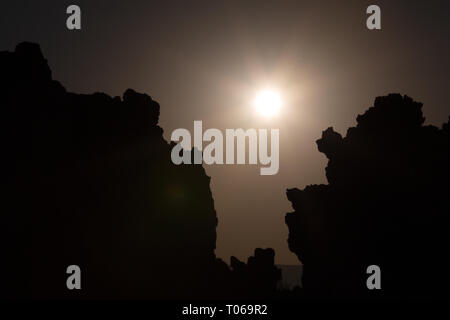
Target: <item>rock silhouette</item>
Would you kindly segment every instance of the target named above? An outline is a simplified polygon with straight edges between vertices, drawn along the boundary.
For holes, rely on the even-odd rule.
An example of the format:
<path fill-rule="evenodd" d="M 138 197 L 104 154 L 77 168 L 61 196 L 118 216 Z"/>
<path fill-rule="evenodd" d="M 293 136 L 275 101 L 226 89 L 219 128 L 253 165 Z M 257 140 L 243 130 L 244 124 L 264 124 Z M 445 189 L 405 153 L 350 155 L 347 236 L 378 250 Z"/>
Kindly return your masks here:
<path fill-rule="evenodd" d="M 103 93 L 85 94 L 70 93 L 58 82 L 52 79 L 50 69 L 37 44 L 20 43 L 14 52 L 0 52 L 0 82 L 2 171 L 5 200 L 1 204 L 1 237 L 3 281 L 0 291 L 1 297 L 16 298 L 195 298 L 231 297 L 236 286 L 236 272 L 215 256 L 217 218 L 209 185 L 210 180 L 201 165 L 174 165 L 169 157 L 172 146 L 164 140 L 158 122 L 160 105 L 148 96 L 129 89 L 121 97 L 111 97 Z M 82 290 L 67 290 L 66 285 L 66 268 L 72 264 L 80 266 L 82 274 Z M 273 250 L 267 255 L 257 250 L 255 268 L 249 260 L 248 270 L 257 272 L 260 268 L 273 268 Z M 273 279 L 267 280 L 260 277 L 259 281 L 271 289 Z M 240 293 L 244 296 L 254 291 L 249 290 Z"/>
<path fill-rule="evenodd" d="M 330 127 L 322 133 L 322 138 L 316 141 L 318 148 L 329 160 L 326 169 L 327 185 L 311 185 L 301 190 L 294 188 L 286 191 L 295 211 L 287 214 L 285 220 L 289 230 L 288 246 L 304 264 L 303 286 L 305 295 L 312 297 L 384 297 L 442 298 L 448 296 L 449 238 L 450 125 L 446 122 L 441 129 L 424 123 L 421 104 L 406 96 L 391 94 L 376 99 L 373 107 L 357 117 L 357 126 L 349 128 L 344 138 Z M 381 290 L 368 290 L 366 286 L 366 268 L 374 264 L 381 268 Z"/>
<path fill-rule="evenodd" d="M 274 265 L 274 260 L 275 252 L 272 248 L 264 249 L 256 248 L 253 256 L 248 258 L 247 264 L 238 260 L 237 258 L 231 256 L 231 267 L 233 270 L 233 279 L 235 282 L 235 293 L 243 292 L 252 297 L 275 297 L 276 285 L 281 277 L 281 270 Z M 264 282 L 260 280 L 264 278 Z"/>

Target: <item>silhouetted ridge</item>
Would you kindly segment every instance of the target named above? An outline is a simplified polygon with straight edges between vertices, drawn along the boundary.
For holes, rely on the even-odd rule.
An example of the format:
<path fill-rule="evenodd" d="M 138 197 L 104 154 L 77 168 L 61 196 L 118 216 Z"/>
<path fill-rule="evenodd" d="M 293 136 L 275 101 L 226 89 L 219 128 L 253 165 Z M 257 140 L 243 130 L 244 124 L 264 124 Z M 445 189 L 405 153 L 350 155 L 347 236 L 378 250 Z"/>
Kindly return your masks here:
<path fill-rule="evenodd" d="M 276 290 L 276 284 L 281 278 L 281 270 L 274 265 L 274 258 L 275 254 L 274 250 L 270 248 L 266 249 L 256 248 L 253 256 L 249 257 L 246 265 L 235 257 L 231 257 L 231 266 L 233 273 L 236 288 L 235 289 L 236 295 L 244 293 L 252 297 L 273 297 Z"/>
<path fill-rule="evenodd" d="M 448 268 L 449 234 L 449 172 L 450 154 L 449 124 L 444 124 L 443 129 L 423 125 L 422 104 L 398 93 L 376 98 L 374 106 L 357 117 L 357 126 L 349 128 L 344 138 L 331 128 L 323 131 L 321 139 L 317 140 L 318 149 L 329 158 L 326 173 L 329 184 L 308 186 L 303 190 L 287 189 L 287 196 L 296 212 L 286 214 L 286 222 L 289 228 L 289 247 L 304 264 L 303 282 L 305 293 L 311 296 L 361 296 L 367 294 L 384 297 L 407 296 L 444 296 L 449 283 Z M 369 291 L 366 287 L 366 268 L 373 264 L 381 266 L 382 291 Z"/>
<path fill-rule="evenodd" d="M 96 298 L 159 298 L 232 297 L 236 282 L 223 279 L 233 279 L 232 270 L 214 255 L 217 219 L 209 184 L 210 180 L 202 166 L 172 164 L 170 157 L 171 146 L 162 137 L 163 130 L 158 126 L 159 106 L 150 96 L 127 89 L 122 97 L 111 97 L 103 93 L 79 94 L 67 92 L 59 82 L 52 80 L 50 69 L 37 44 L 20 43 L 14 52 L 0 52 L 1 139 L 6 200 L 2 204 L 2 224 L 1 237 L 5 283 L 1 287 L 1 296 L 12 297 L 68 298 L 73 297 Z M 66 289 L 66 268 L 71 264 L 80 265 L 82 273 L 82 291 Z"/>

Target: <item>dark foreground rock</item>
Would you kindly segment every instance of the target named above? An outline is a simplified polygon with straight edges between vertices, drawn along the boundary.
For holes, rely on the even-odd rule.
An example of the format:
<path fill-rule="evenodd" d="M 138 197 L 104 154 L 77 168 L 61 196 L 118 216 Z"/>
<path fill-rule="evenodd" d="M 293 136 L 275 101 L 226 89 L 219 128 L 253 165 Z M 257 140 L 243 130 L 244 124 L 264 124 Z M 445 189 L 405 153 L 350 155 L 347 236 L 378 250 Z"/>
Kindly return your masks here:
<path fill-rule="evenodd" d="M 0 52 L 0 80 L 1 132 L 3 196 L 1 207 L 0 239 L 2 255 L 2 283 L 0 291 L 2 297 L 61 298 L 194 298 L 232 297 L 235 288 L 234 271 L 214 256 L 217 219 L 210 187 L 210 180 L 201 165 L 173 165 L 170 158 L 171 146 L 162 137 L 163 130 L 158 126 L 159 104 L 146 95 L 127 89 L 121 98 L 99 93 L 87 95 L 67 92 L 59 82 L 55 81 L 38 45 L 22 42 L 14 52 Z M 82 289 L 69 291 L 66 286 L 66 268 L 70 265 L 79 265 L 82 272 Z M 246 297 L 252 290 L 240 293 Z M 267 262 L 273 266 L 273 259 Z"/>
<path fill-rule="evenodd" d="M 289 228 L 289 247 L 304 264 L 303 286 L 305 295 L 312 297 L 448 297 L 449 275 L 449 218 L 450 127 L 447 122 L 441 129 L 423 124 L 422 105 L 408 97 L 396 94 L 376 98 L 374 106 L 357 117 L 357 126 L 349 128 L 345 137 L 328 128 L 317 142 L 318 148 L 329 160 L 326 169 L 328 185 L 311 185 L 302 190 L 289 188 L 287 195 L 295 211 L 286 215 L 286 222 Z M 381 269 L 381 290 L 369 291 L 366 286 L 366 268 L 371 265 L 378 265 Z"/>

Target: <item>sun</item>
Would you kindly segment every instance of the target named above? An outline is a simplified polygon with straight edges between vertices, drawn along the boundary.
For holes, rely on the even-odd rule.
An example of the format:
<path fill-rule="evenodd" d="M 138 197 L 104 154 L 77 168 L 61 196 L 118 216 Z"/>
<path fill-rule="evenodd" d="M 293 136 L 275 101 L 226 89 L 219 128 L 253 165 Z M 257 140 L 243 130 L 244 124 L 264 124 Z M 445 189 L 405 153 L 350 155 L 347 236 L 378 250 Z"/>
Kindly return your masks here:
<path fill-rule="evenodd" d="M 261 115 L 267 118 L 273 117 L 279 113 L 282 103 L 280 95 L 276 91 L 268 89 L 260 92 L 256 96 L 254 100 L 254 105 L 257 112 Z"/>

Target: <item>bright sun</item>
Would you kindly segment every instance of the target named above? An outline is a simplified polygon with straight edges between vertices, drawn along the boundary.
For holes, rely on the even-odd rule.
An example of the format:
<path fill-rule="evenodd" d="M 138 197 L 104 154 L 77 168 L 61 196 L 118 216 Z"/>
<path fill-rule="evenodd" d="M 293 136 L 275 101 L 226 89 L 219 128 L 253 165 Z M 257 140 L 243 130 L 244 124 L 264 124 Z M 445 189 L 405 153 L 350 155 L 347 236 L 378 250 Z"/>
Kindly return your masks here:
<path fill-rule="evenodd" d="M 268 118 L 273 116 L 279 113 L 282 104 L 280 96 L 276 91 L 270 90 L 264 90 L 255 97 L 254 104 L 257 112 L 261 115 Z"/>

